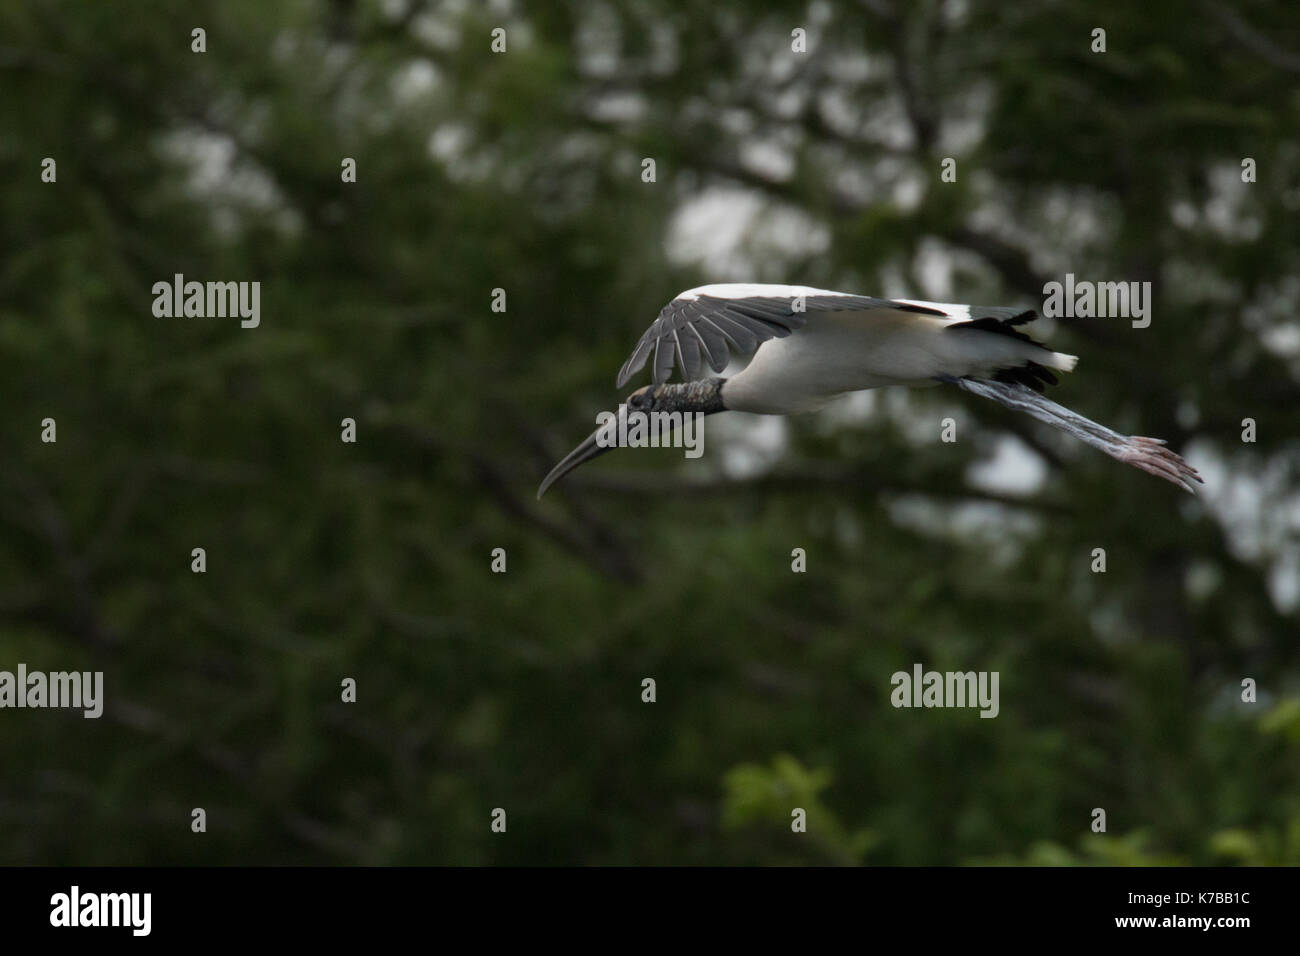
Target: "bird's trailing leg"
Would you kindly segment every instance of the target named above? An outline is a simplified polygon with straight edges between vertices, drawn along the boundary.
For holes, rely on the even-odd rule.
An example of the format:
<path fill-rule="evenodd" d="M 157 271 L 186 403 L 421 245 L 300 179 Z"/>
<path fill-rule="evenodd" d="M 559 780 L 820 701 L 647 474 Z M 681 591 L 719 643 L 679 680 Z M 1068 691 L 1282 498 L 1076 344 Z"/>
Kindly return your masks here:
<path fill-rule="evenodd" d="M 1021 385 L 963 378 L 950 381 L 966 391 L 988 398 L 1014 410 L 1026 413 L 1043 422 L 1070 434 L 1110 456 L 1171 482 L 1194 494 L 1192 481 L 1203 482 L 1198 473 L 1182 457 L 1165 447 L 1164 440 L 1138 436 L 1124 436 L 1068 409 Z"/>

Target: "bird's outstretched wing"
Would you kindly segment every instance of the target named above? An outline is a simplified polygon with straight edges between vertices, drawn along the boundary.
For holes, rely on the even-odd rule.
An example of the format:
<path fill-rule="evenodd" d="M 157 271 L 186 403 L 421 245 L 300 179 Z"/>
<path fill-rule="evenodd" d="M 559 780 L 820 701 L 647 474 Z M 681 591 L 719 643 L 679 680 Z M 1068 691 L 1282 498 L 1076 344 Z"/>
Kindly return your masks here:
<path fill-rule="evenodd" d="M 751 355 L 765 340 L 785 337 L 803 326 L 807 313 L 895 309 L 936 316 L 953 315 L 936 306 L 795 286 L 765 285 L 714 285 L 683 292 L 666 305 L 641 339 L 618 375 L 617 384 L 621 389 L 653 354 L 652 371 L 655 385 L 668 381 L 676 361 L 686 381 L 702 377 L 704 361 L 716 373 L 725 370 L 733 351 L 740 357 Z"/>

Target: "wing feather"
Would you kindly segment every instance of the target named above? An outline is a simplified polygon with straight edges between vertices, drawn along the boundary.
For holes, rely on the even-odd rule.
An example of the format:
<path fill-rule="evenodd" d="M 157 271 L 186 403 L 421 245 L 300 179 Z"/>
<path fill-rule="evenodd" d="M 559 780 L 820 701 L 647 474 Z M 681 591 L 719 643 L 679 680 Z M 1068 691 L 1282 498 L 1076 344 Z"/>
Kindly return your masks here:
<path fill-rule="evenodd" d="M 929 304 L 905 302 L 800 287 L 755 285 L 751 286 L 708 286 L 682 293 L 665 306 L 638 343 L 616 379 L 620 388 L 650 360 L 655 385 L 669 380 L 675 364 L 686 381 L 702 377 L 705 362 L 715 372 L 723 372 L 732 356 L 748 357 L 766 340 L 785 337 L 799 330 L 806 323 L 807 313 L 891 309 L 947 317 L 951 314 Z"/>
<path fill-rule="evenodd" d="M 698 341 L 698 346 L 705 360 L 714 372 L 722 372 L 725 368 L 727 363 L 725 342 L 718 338 L 705 324 L 704 316 L 694 325 L 684 327 L 691 332 Z M 716 338 L 712 347 L 706 337 L 706 332 Z M 715 348 L 720 354 L 715 358 Z"/>

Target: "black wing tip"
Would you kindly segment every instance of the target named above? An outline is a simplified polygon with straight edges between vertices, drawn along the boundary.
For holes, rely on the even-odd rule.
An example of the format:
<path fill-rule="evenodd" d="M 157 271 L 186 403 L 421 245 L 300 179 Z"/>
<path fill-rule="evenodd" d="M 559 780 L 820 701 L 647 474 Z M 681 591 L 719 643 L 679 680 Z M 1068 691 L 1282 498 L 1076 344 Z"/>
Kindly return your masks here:
<path fill-rule="evenodd" d="M 1026 333 L 1018 330 L 1012 326 L 1032 320 L 1021 318 L 1008 320 L 991 317 L 983 317 L 976 319 L 957 323 L 947 326 L 946 331 L 979 331 L 1006 336 L 1038 347 L 1050 352 L 1052 350 L 1036 340 Z"/>
<path fill-rule="evenodd" d="M 947 317 L 948 313 L 935 308 L 891 300 L 890 305 L 898 310 L 921 314 Z"/>
<path fill-rule="evenodd" d="M 1030 388 L 1039 393 L 1044 393 L 1046 385 L 1056 385 L 1060 382 L 1051 371 L 1035 362 L 1030 361 L 1021 366 L 999 370 L 993 377 L 995 381 L 1011 384 L 1018 384 Z"/>

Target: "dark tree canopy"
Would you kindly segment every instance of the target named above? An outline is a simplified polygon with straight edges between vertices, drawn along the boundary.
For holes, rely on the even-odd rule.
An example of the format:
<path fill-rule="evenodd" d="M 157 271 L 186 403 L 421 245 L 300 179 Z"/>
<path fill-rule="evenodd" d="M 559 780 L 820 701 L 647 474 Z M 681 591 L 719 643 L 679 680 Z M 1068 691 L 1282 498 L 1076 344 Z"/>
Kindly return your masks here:
<path fill-rule="evenodd" d="M 641 863 L 1300 862 L 1300 23 L 1294 3 L 693 2 L 516 3 L 237 0 L 146 5 L 64 1 L 0 8 L 0 363 L 0 666 L 104 671 L 105 715 L 0 709 L 0 863 Z M 788 282 L 874 295 L 1041 309 L 1045 284 L 1065 277 L 1152 283 L 1151 325 L 1108 317 L 1041 320 L 1034 334 L 1082 359 L 1053 397 L 1119 430 L 1169 439 L 1207 478 L 1197 499 L 954 389 L 882 394 L 815 417 L 717 422 L 699 462 L 671 450 L 620 452 L 583 467 L 537 503 L 540 476 L 618 400 L 614 375 L 662 305 L 683 289 L 710 282 Z M 942 671 L 999 671 L 1001 713 L 893 708 L 889 675 L 918 663 Z M 152 288 L 174 278 L 260 282 L 260 320 L 155 316 Z M 791 834 L 791 807 L 807 811 L 808 833 Z M 493 809 L 508 811 L 508 834 L 490 831 Z M 207 810 L 207 833 L 190 832 L 193 808 Z M 938 440 L 941 419 L 954 419 L 957 442 Z"/>

